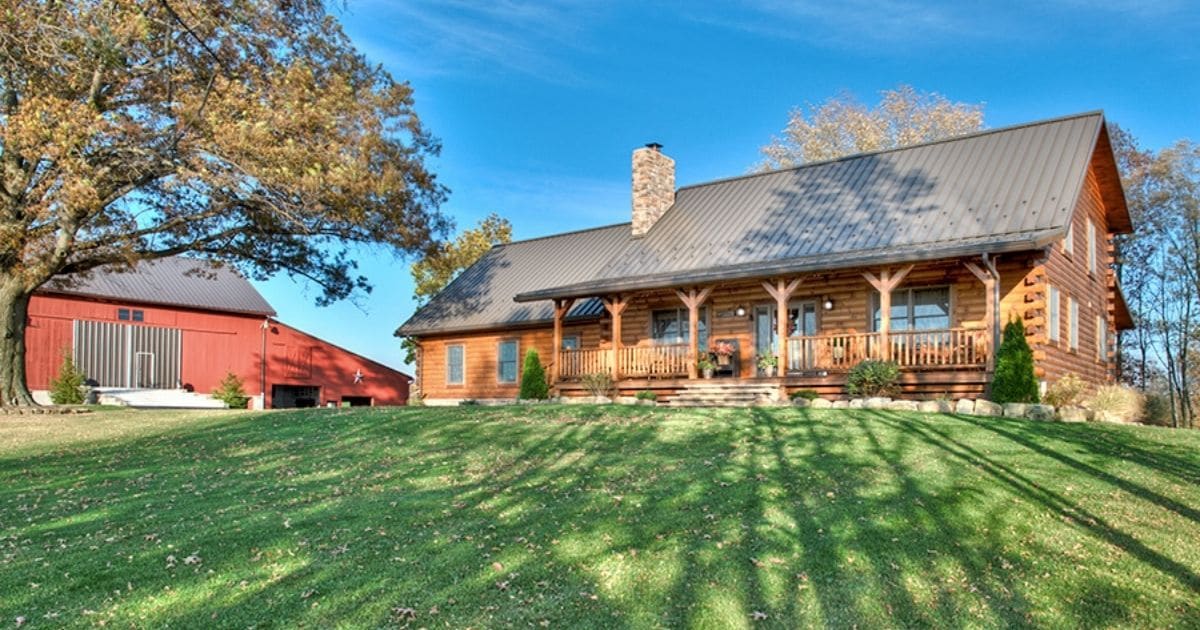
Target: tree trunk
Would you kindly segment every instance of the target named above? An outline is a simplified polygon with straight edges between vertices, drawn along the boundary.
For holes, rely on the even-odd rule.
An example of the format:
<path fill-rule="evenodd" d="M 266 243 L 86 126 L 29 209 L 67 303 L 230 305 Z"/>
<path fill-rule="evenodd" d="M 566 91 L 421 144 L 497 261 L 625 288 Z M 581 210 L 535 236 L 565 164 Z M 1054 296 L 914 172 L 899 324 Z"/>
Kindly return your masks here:
<path fill-rule="evenodd" d="M 10 281 L 0 285 L 0 343 L 0 406 L 31 406 L 36 405 L 27 386 L 25 362 L 26 349 L 25 336 L 31 293 L 18 283 Z"/>

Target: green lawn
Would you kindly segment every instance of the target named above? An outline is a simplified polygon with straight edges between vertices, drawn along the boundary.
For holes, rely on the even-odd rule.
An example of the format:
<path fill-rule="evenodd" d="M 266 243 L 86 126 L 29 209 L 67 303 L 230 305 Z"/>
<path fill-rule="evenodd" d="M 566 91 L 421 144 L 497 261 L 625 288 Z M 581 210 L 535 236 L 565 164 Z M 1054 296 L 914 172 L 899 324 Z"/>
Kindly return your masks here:
<path fill-rule="evenodd" d="M 287 627 L 632 627 L 969 626 L 1200 626 L 1200 432 L 867 411 L 769 409 L 676 411 L 638 407 L 537 407 L 226 413 L 103 412 L 85 416 L 0 418 L 0 628 L 60 626 Z"/>

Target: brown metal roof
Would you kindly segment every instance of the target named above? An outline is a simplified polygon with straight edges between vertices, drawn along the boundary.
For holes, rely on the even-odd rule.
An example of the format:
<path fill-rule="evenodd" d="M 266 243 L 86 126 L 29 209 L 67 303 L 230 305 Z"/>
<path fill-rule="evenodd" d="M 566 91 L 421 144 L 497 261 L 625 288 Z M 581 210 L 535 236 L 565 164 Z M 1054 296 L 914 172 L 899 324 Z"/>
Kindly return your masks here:
<path fill-rule="evenodd" d="M 132 269 L 100 268 L 83 275 L 58 278 L 45 285 L 40 291 L 135 303 L 157 304 L 215 311 L 271 316 L 275 315 L 275 311 L 249 282 L 229 266 L 216 266 L 206 261 L 181 257 L 169 257 L 157 260 L 140 262 Z"/>
<path fill-rule="evenodd" d="M 419 309 L 396 333 L 403 335 L 415 335 L 434 332 L 450 332 L 545 321 L 553 318 L 553 304 L 517 304 L 512 299 L 517 294 L 556 285 L 580 282 L 591 278 L 597 269 L 597 262 L 607 260 L 620 251 L 630 237 L 631 224 L 621 224 L 517 242 L 496 246 L 475 264 L 460 275 L 428 303 Z M 598 316 L 604 310 L 598 298 L 578 301 L 568 314 L 568 319 L 580 319 Z"/>
<path fill-rule="evenodd" d="M 677 191 L 675 202 L 644 237 L 634 239 L 626 225 L 529 241 L 521 253 L 522 266 L 539 270 L 538 276 L 518 279 L 487 257 L 463 275 L 472 275 L 470 296 L 453 285 L 400 329 L 403 334 L 551 319 L 551 305 L 529 306 L 531 310 L 503 309 L 505 322 L 488 316 L 469 302 L 535 301 L 766 275 L 1039 248 L 1065 234 L 1067 222 L 1082 188 L 1093 151 L 1107 146 L 1102 113 L 1090 112 L 923 144 L 684 187 Z"/>

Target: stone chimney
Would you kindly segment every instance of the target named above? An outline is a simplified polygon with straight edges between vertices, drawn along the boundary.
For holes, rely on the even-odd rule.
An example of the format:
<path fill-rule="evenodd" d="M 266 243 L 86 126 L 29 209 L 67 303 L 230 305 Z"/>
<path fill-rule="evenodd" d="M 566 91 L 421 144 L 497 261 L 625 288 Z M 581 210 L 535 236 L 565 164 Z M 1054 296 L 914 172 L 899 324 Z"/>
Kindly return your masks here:
<path fill-rule="evenodd" d="M 640 237 L 647 233 L 667 209 L 674 203 L 675 189 L 675 162 L 661 152 L 662 145 L 654 142 L 633 151 L 632 158 L 632 233 L 634 237 Z"/>

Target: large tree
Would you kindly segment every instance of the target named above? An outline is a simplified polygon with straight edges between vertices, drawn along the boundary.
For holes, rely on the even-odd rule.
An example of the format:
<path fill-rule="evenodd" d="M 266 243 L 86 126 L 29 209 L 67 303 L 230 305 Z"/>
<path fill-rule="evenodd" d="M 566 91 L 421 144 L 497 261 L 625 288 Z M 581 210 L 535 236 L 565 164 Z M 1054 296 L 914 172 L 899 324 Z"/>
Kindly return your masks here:
<path fill-rule="evenodd" d="M 508 220 L 492 212 L 473 228 L 465 230 L 452 240 L 444 240 L 429 248 L 423 256 L 412 264 L 410 270 L 414 283 L 414 301 L 418 308 L 426 303 L 444 288 L 463 271 L 475 263 L 495 245 L 511 242 L 512 226 Z M 406 337 L 400 342 L 406 353 L 405 361 L 411 364 L 416 360 L 418 348 L 415 340 Z"/>
<path fill-rule="evenodd" d="M 918 91 L 909 85 L 901 85 L 894 89 L 882 91 L 880 103 L 870 108 L 846 92 L 819 105 L 793 109 L 782 133 L 761 149 L 765 159 L 756 168 L 764 170 L 792 167 L 806 163 L 832 159 L 858 153 L 901 147 L 977 131 L 983 127 L 983 105 L 953 102 L 936 93 Z"/>
<path fill-rule="evenodd" d="M 1190 427 L 1195 425 L 1197 396 L 1193 385 L 1200 376 L 1200 192 L 1200 145 L 1184 140 L 1158 151 L 1142 149 L 1132 135 L 1114 125 L 1111 133 L 1135 232 L 1118 240 L 1118 276 L 1138 328 L 1121 335 L 1122 377 L 1144 389 L 1165 395 L 1170 405 L 1170 420 L 1173 426 Z"/>
<path fill-rule="evenodd" d="M 224 260 L 256 278 L 282 272 L 319 284 L 324 304 L 371 287 L 356 271 L 352 256 L 361 245 L 378 245 L 402 253 L 412 253 L 435 241 L 449 226 L 438 208 L 446 193 L 424 163 L 439 148 L 414 111 L 411 89 L 357 53 L 321 0 L 50 0 L 5 3 L 0 31 L 0 396 L 5 404 L 31 404 L 24 373 L 24 331 L 30 294 L 52 278 L 111 265 L 127 268 L 138 261 L 186 253 Z"/>

